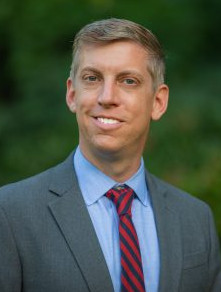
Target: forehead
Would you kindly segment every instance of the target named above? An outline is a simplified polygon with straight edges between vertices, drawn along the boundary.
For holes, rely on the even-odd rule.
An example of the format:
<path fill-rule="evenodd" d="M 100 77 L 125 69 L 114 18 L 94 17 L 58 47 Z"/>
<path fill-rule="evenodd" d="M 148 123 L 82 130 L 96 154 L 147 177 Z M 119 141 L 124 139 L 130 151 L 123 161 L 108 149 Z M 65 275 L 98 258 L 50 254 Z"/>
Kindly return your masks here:
<path fill-rule="evenodd" d="M 86 66 L 92 66 L 100 68 L 115 68 L 115 69 L 124 67 L 129 68 L 129 67 L 142 69 L 147 68 L 149 54 L 143 47 L 137 43 L 130 41 L 124 40 L 126 41 L 115 41 L 110 43 L 100 44 L 84 44 L 78 53 L 77 60 L 78 65 L 78 69 L 82 70 Z"/>

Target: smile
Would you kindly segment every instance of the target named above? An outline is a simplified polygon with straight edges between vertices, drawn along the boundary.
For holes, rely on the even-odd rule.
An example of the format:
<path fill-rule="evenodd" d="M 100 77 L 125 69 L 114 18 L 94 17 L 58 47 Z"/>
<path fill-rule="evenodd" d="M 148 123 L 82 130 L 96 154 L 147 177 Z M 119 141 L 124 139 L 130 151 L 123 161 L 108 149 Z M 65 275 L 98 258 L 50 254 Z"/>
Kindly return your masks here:
<path fill-rule="evenodd" d="M 105 124 L 118 124 L 121 123 L 117 120 L 110 118 L 106 118 L 98 117 L 97 120 L 102 123 Z"/>

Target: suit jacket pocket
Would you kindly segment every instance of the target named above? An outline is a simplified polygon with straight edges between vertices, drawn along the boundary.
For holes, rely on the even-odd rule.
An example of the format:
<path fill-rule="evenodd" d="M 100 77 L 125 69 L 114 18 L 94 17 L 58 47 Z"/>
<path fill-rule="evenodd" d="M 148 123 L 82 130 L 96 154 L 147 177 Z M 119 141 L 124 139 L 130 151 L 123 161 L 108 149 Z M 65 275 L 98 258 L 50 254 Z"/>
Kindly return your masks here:
<path fill-rule="evenodd" d="M 208 256 L 206 252 L 196 252 L 198 253 L 189 254 L 185 256 L 184 257 L 184 261 L 183 265 L 184 269 L 189 269 L 193 268 L 206 264 L 208 260 Z"/>

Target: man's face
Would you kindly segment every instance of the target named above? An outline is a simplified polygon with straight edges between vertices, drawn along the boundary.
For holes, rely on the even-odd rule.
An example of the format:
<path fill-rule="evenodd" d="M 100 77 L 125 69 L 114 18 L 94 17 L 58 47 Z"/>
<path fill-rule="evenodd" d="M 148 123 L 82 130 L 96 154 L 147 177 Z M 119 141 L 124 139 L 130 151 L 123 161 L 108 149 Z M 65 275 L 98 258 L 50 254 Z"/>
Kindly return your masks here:
<path fill-rule="evenodd" d="M 154 94 L 153 89 L 152 78 L 147 69 L 148 59 L 147 52 L 139 45 L 130 41 L 119 41 L 103 45 L 85 45 L 82 50 L 79 57 L 79 67 L 75 77 L 74 84 L 69 78 L 67 84 L 67 103 L 72 112 L 76 113 L 79 130 L 79 139 L 80 147 L 87 158 L 92 158 L 97 155 L 105 156 L 118 155 L 128 156 L 135 155 L 141 156 L 144 147 L 148 132 L 150 120 L 160 118 L 166 109 L 168 94 L 168 88 L 162 84 Z"/>

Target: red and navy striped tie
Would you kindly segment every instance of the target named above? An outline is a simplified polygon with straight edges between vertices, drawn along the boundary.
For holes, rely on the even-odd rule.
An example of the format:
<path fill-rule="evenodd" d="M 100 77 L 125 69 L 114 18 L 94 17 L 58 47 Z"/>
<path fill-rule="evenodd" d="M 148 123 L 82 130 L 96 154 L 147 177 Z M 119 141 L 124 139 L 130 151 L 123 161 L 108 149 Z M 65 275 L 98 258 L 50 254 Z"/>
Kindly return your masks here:
<path fill-rule="evenodd" d="M 120 241 L 121 263 L 121 292 L 144 292 L 145 290 L 143 273 L 141 256 L 138 239 L 132 220 L 131 209 L 132 202 L 134 198 L 135 194 L 133 190 L 129 186 L 125 185 L 120 185 L 109 190 L 106 194 L 107 197 L 113 201 L 116 206 L 117 212 L 119 216 L 119 235 Z"/>

